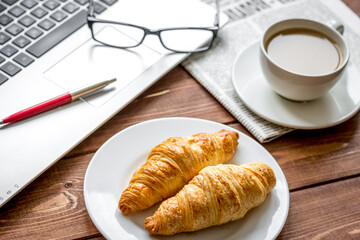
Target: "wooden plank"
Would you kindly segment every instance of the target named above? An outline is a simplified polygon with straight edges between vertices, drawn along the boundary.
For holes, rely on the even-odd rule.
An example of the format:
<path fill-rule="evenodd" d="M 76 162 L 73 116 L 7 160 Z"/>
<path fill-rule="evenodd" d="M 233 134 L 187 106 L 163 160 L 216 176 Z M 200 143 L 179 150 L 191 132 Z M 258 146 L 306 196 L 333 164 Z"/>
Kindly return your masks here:
<path fill-rule="evenodd" d="M 346 5 L 352 9 L 352 11 L 354 11 L 359 17 L 360 15 L 360 3 L 359 5 L 358 0 L 342 0 Z"/>
<path fill-rule="evenodd" d="M 344 123 L 337 126 L 325 129 L 308 131 L 302 131 L 298 130 L 270 143 L 263 145 L 274 157 L 280 165 L 286 176 L 290 189 L 296 189 L 311 185 L 360 174 L 360 165 L 358 164 L 360 153 L 360 129 L 358 128 L 360 121 L 360 114 L 357 114 L 356 116 Z"/>
<path fill-rule="evenodd" d="M 0 210 L 0 239 L 47 239 L 51 238 L 64 239 L 74 239 L 97 238 L 102 239 L 100 234 L 91 221 L 86 211 L 83 196 L 83 186 L 84 176 L 88 163 L 94 154 L 89 154 L 72 158 L 61 160 L 2 208 Z M 290 196 L 291 201 L 289 217 L 279 239 L 311 239 L 319 237 L 325 239 L 359 239 L 360 229 L 360 209 L 358 205 L 360 177 L 350 179 L 292 192 Z"/>
<path fill-rule="evenodd" d="M 116 115 L 90 136 L 83 142 L 67 155 L 67 157 L 74 156 L 85 153 L 90 153 L 95 151 L 109 138 L 121 130 L 127 127 L 140 122 L 152 119 L 166 117 L 190 117 L 201 118 L 224 123 L 236 121 L 232 115 L 231 115 L 200 85 L 181 67 L 177 67 L 169 73 L 150 88 L 124 109 Z"/>
<path fill-rule="evenodd" d="M 287 221 L 278 239 L 355 239 L 360 239 L 360 210 L 359 205 L 360 187 L 360 176 L 349 180 L 337 182 L 291 193 L 291 197 L 290 210 Z"/>
<path fill-rule="evenodd" d="M 355 175 L 360 173 L 360 166 L 357 162 L 360 151 L 360 130 L 358 127 L 360 120 L 360 113 L 345 123 L 334 127 L 320 130 L 306 131 L 297 130 L 274 141 L 263 145 L 274 157 L 278 162 L 282 168 L 287 178 L 290 189 L 302 188 L 311 185 L 329 181 L 339 178 Z M 113 119 L 102 128 L 98 130 L 71 152 L 66 158 L 96 151 L 104 142 L 119 131 L 127 127 L 127 124 L 121 124 L 117 123 L 118 118 Z M 239 123 L 229 125 L 253 137 Z M 130 124 L 136 123 L 129 120 Z M 124 118 L 119 116 L 120 120 Z"/>
<path fill-rule="evenodd" d="M 360 165 L 358 164 L 360 153 L 360 128 L 358 128 L 360 121 L 360 113 L 346 122 L 337 126 L 325 129 L 308 131 L 297 130 L 274 141 L 263 145 L 273 156 L 281 167 L 286 177 L 290 189 L 293 190 L 323 183 L 330 181 L 360 174 Z M 240 129 L 239 124 L 231 124 L 232 127 Z"/>
<path fill-rule="evenodd" d="M 85 206 L 83 194 L 83 184 L 85 172 L 92 155 L 82 155 L 84 156 L 67 160 L 61 160 L 50 169 L 43 174 L 9 202 L 0 209 L 0 239 L 72 239 L 99 234 L 89 217 Z"/>

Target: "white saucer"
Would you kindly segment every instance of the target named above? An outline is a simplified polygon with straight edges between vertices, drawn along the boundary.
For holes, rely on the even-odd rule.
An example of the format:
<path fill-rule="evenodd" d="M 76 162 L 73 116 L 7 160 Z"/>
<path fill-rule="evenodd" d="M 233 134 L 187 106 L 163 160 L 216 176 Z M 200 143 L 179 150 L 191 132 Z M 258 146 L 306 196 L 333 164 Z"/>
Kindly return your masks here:
<path fill-rule="evenodd" d="M 352 117 L 360 109 L 360 74 L 355 65 L 349 61 L 344 77 L 324 96 L 316 100 L 305 102 L 296 102 L 285 99 L 274 92 L 264 78 L 260 64 L 260 43 L 256 42 L 238 55 L 233 66 L 232 78 L 235 89 L 237 93 L 245 105 L 255 113 L 268 121 L 287 127 L 301 129 L 318 129 L 333 126 L 341 123 Z"/>
<path fill-rule="evenodd" d="M 166 239 L 177 240 L 190 239 L 195 240 L 242 239 L 246 240 L 269 239 L 275 239 L 283 228 L 288 214 L 289 206 L 289 191 L 286 179 L 279 165 L 266 149 L 253 139 L 238 131 L 225 125 L 210 121 L 192 118 L 161 118 L 134 125 L 120 132 L 107 141 L 94 155 L 87 169 L 84 182 L 84 195 L 86 207 L 93 222 L 106 239 L 133 240 Z M 249 162 L 260 161 L 270 166 L 274 171 L 277 181 L 275 187 L 260 206 L 251 210 L 241 219 L 237 221 L 191 233 L 184 233 L 165 238 L 149 234 L 144 227 L 145 218 L 153 215 L 159 205 L 154 206 L 146 210 L 126 216 L 121 213 L 117 206 L 121 193 L 127 186 L 134 171 L 144 163 L 151 149 L 170 137 L 185 136 L 201 132 L 214 132 L 223 129 L 237 131 L 240 135 L 237 149 L 232 159 L 225 163 L 242 164 Z"/>

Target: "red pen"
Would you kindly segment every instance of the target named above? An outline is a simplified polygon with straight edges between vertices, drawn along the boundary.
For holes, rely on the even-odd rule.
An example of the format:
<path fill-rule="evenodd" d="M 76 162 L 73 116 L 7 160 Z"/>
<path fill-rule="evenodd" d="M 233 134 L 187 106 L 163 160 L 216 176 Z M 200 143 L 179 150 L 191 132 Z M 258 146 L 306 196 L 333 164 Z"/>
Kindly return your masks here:
<path fill-rule="evenodd" d="M 48 100 L 20 111 L 7 117 L 2 120 L 0 120 L 0 124 L 11 123 L 33 116 L 40 113 L 71 102 L 76 100 L 83 96 L 94 92 L 116 81 L 116 78 L 104 81 L 89 85 L 73 91 L 68 92 L 64 94 Z"/>

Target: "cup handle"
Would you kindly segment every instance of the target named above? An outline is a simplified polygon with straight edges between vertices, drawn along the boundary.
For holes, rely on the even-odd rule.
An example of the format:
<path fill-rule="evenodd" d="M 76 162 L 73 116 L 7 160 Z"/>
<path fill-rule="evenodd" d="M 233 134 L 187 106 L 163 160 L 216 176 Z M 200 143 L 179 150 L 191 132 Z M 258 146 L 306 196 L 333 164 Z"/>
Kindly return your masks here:
<path fill-rule="evenodd" d="M 330 20 L 328 23 L 329 26 L 337 31 L 342 35 L 343 35 L 344 31 L 344 25 L 343 25 L 335 20 Z"/>

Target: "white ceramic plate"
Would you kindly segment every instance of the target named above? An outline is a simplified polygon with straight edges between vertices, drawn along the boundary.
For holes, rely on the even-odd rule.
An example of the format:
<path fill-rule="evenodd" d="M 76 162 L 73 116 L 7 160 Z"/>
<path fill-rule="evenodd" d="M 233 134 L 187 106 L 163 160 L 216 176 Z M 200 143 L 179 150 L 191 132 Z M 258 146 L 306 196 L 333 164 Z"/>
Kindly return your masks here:
<path fill-rule="evenodd" d="M 287 127 L 301 129 L 318 129 L 333 126 L 342 123 L 356 114 L 360 107 L 360 74 L 355 65 L 350 60 L 343 78 L 325 95 L 319 99 L 307 102 L 296 102 L 285 99 L 274 92 L 266 81 L 260 65 L 260 43 L 256 42 L 239 54 L 234 63 L 232 76 L 233 84 L 237 93 L 245 105 L 255 113 L 268 121 Z"/>
<path fill-rule="evenodd" d="M 89 165 L 85 176 L 84 187 L 84 194 L 87 210 L 93 222 L 101 233 L 108 239 L 136 239 L 140 240 L 151 239 L 164 239 L 164 237 L 151 235 L 144 229 L 144 221 L 146 217 L 153 215 L 158 206 L 127 216 L 123 215 L 117 208 L 119 198 L 122 192 L 127 186 L 134 171 L 142 165 L 151 149 L 170 137 L 178 136 L 182 137 L 201 132 L 213 132 L 223 129 L 238 131 L 225 125 L 210 121 L 190 118 L 164 118 L 149 121 L 134 125 L 120 132 L 107 141 L 95 154 Z M 233 158 L 226 163 L 239 164 L 258 161 L 266 163 L 274 170 L 277 180 L 276 186 L 260 206 L 249 211 L 244 218 L 234 222 L 206 229 L 192 233 L 184 233 L 165 238 L 168 239 L 218 240 L 233 239 L 274 239 L 280 232 L 286 220 L 289 207 L 289 192 L 287 182 L 283 173 L 276 161 L 262 146 L 248 136 L 238 132 L 240 135 L 238 148 Z"/>

